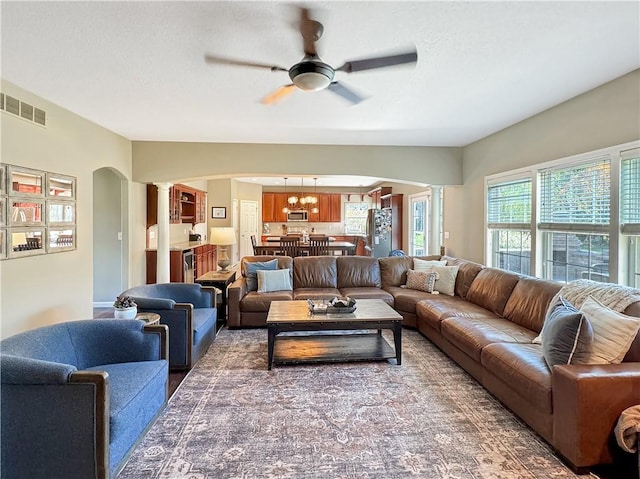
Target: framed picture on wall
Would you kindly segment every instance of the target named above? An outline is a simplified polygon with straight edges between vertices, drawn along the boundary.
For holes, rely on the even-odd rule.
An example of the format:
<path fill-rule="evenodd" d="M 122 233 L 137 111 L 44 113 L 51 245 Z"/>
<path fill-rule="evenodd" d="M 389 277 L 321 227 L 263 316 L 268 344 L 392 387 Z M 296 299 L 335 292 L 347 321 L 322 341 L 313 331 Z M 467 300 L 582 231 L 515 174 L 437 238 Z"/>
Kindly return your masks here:
<path fill-rule="evenodd" d="M 212 218 L 217 219 L 225 219 L 226 217 L 226 207 L 212 207 Z"/>

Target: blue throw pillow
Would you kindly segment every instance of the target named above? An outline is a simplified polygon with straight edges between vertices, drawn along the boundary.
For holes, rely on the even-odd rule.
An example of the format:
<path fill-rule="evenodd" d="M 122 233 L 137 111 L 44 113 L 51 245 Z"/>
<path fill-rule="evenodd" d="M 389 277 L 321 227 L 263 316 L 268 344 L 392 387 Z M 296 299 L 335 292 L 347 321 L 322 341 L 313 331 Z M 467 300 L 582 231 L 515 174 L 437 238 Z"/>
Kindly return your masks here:
<path fill-rule="evenodd" d="M 257 272 L 259 270 L 274 270 L 278 269 L 278 259 L 274 259 L 269 261 L 263 262 L 245 262 L 245 269 L 246 279 L 248 291 L 257 291 L 258 287 Z"/>

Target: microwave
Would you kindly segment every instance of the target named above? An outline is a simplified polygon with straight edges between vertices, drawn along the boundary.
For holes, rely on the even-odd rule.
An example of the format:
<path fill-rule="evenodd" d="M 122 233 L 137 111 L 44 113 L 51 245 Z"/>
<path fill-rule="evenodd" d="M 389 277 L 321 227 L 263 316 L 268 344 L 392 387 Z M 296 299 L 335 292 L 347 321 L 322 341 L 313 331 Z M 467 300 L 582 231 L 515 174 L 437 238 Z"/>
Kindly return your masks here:
<path fill-rule="evenodd" d="M 305 210 L 300 210 L 298 211 L 290 211 L 287 215 L 287 221 L 291 222 L 298 221 L 308 221 L 308 212 Z"/>

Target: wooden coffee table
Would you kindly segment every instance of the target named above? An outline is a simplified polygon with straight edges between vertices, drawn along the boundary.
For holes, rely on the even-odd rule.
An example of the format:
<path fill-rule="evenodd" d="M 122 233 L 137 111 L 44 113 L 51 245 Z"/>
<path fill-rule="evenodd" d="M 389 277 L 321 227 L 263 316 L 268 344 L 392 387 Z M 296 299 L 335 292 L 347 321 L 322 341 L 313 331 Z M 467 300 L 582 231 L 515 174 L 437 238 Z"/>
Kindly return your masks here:
<path fill-rule="evenodd" d="M 356 309 L 353 313 L 327 314 L 311 314 L 306 301 L 272 301 L 267 318 L 268 336 L 268 369 L 270 370 L 274 362 L 283 363 L 324 362 L 368 360 L 384 360 L 395 357 L 397 366 L 401 364 L 402 316 L 381 299 L 362 299 L 357 301 Z M 395 351 L 387 342 L 381 334 L 383 329 L 393 330 Z M 355 332 L 357 330 L 377 330 L 377 333 Z M 298 332 L 302 334 L 278 336 L 286 332 Z"/>

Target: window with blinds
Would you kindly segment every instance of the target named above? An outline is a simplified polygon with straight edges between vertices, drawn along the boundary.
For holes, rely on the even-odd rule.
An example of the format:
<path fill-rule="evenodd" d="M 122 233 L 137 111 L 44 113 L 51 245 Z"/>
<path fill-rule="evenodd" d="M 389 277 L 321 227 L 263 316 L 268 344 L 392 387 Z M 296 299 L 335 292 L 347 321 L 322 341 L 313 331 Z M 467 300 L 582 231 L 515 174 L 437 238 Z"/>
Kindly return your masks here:
<path fill-rule="evenodd" d="M 489 229 L 530 229 L 532 202 L 532 182 L 530 178 L 518 180 L 488 186 L 487 195 L 487 221 Z"/>
<path fill-rule="evenodd" d="M 621 152 L 621 161 L 620 168 L 621 172 L 620 185 L 620 217 L 621 229 L 623 233 L 640 234 L 640 148 L 633 149 Z"/>
<path fill-rule="evenodd" d="M 608 156 L 602 157 L 577 164 L 549 168 L 540 171 L 540 217 L 539 228 L 552 230 L 598 232 L 607 230 L 610 220 L 610 160 Z"/>

